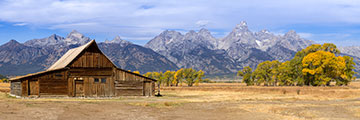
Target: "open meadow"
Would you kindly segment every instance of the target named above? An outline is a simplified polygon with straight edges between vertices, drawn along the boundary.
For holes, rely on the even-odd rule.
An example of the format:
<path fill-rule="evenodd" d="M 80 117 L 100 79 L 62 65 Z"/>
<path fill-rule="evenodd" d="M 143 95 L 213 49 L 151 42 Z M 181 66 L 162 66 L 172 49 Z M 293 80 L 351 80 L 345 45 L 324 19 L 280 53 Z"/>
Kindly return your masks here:
<path fill-rule="evenodd" d="M 284 119 L 360 119 L 360 82 L 352 82 L 349 86 L 343 87 L 336 86 L 322 87 L 295 87 L 297 86 L 285 87 L 247 86 L 241 83 L 203 83 L 198 86 L 190 87 L 183 86 L 181 87 L 164 87 L 161 91 L 163 97 L 127 97 L 105 98 L 58 98 L 54 97 L 30 98 L 17 98 L 7 95 L 9 84 L 0 83 L 0 119 L 3 120 L 9 119 L 13 120 L 20 119 L 44 119 L 48 120 L 57 119 L 134 119 L 144 119 L 148 120 L 157 119 L 173 120 L 192 119 L 208 119 L 212 120 L 231 119 L 272 119 L 270 120 Z"/>

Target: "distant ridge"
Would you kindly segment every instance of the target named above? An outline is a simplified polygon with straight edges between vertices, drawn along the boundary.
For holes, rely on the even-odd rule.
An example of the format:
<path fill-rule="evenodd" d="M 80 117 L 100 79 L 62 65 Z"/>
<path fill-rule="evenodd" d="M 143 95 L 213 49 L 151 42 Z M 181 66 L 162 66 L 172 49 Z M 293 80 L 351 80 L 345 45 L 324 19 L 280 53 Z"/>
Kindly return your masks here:
<path fill-rule="evenodd" d="M 119 36 L 115 36 L 113 40 L 107 40 L 98 43 L 99 48 L 118 66 L 124 69 L 131 70 L 138 70 L 142 73 L 153 71 L 158 71 L 175 70 L 181 68 L 192 68 L 205 71 L 207 75 L 225 75 L 232 74 L 246 66 L 254 68 L 261 62 L 268 60 L 275 60 L 284 61 L 289 60 L 294 56 L 296 52 L 316 42 L 302 38 L 293 30 L 288 31 L 285 35 L 276 35 L 265 29 L 257 32 L 253 32 L 249 30 L 246 22 L 243 21 L 236 25 L 230 33 L 222 38 L 216 38 L 212 36 L 210 31 L 204 28 L 197 31 L 192 30 L 184 34 L 171 30 L 165 30 L 156 36 L 143 46 L 137 45 L 123 39 Z M 7 43 L 0 46 L 0 74 L 9 75 L 22 75 L 40 71 L 46 69 L 64 54 L 67 50 L 85 44 L 92 39 L 74 30 L 64 37 L 54 34 L 44 38 L 28 40 L 24 43 L 20 43 L 15 40 L 11 40 Z M 360 65 L 360 47 L 338 47 L 344 53 L 341 55 L 350 55 L 354 58 L 356 63 Z M 356 66 L 356 71 L 360 70 L 360 66 Z"/>

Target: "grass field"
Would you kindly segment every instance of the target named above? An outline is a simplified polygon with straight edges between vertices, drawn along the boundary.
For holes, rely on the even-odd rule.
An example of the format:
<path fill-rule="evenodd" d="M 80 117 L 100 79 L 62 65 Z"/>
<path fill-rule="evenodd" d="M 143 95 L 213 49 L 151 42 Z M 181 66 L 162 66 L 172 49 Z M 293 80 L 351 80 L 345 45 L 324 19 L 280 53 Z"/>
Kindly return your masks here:
<path fill-rule="evenodd" d="M 208 119 L 216 120 L 221 119 L 276 119 L 360 119 L 360 82 L 355 82 L 350 85 L 345 87 L 297 87 L 293 86 L 289 87 L 246 86 L 240 83 L 210 83 L 192 87 L 180 86 L 182 87 L 166 87 L 162 88 L 162 93 L 163 97 L 128 97 L 106 98 L 41 98 L 33 99 L 13 98 L 5 93 L 8 89 L 9 84 L 0 84 L 0 101 L 0 119 L 98 119 L 144 119 L 149 120 L 154 119 Z"/>

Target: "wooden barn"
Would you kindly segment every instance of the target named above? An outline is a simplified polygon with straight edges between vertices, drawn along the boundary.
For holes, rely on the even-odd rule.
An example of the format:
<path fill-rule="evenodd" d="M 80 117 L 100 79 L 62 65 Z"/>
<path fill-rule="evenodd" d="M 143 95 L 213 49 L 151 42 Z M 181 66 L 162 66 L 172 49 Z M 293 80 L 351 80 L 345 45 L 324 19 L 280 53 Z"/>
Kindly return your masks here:
<path fill-rule="evenodd" d="M 155 84 L 156 80 L 131 72 L 116 67 L 116 65 L 107 57 L 106 57 L 98 47 L 94 39 L 88 43 L 79 47 L 71 49 L 64 54 L 61 58 L 45 71 L 18 77 L 10 79 L 11 85 L 11 94 L 24 97 L 35 96 L 35 97 L 46 96 L 59 96 L 82 97 L 101 97 L 124 96 L 153 96 L 155 93 Z"/>

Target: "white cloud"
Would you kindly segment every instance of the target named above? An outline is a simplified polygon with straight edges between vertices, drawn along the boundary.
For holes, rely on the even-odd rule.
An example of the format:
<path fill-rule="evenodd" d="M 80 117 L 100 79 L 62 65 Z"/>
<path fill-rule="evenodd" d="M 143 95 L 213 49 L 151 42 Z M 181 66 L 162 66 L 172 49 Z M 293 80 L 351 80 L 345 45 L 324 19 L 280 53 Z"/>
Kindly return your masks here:
<path fill-rule="evenodd" d="M 198 21 L 194 24 L 198 25 L 198 27 L 202 28 L 207 26 L 209 23 L 209 21 L 207 20 L 200 20 Z"/>
<path fill-rule="evenodd" d="M 0 21 L 14 23 L 26 23 L 33 27 L 54 29 L 67 30 L 75 29 L 86 32 L 109 32 L 134 37 L 145 37 L 154 36 L 166 29 L 196 30 L 200 27 L 228 32 L 237 24 L 243 20 L 248 21 L 250 27 L 255 25 L 255 29 L 261 29 L 276 26 L 282 26 L 298 24 L 336 24 L 340 23 L 351 24 L 360 24 L 360 3 L 356 0 L 280 0 L 264 1 L 266 0 L 254 0 L 250 1 L 244 0 L 186 0 L 179 1 L 163 0 L 129 0 L 125 1 L 111 0 L 102 1 L 98 0 L 25 0 L 6 0 L 0 2 Z M 311 37 L 311 34 L 301 34 L 305 37 Z"/>
<path fill-rule="evenodd" d="M 14 24 L 14 26 L 24 26 L 29 24 L 26 23 L 18 23 Z"/>

